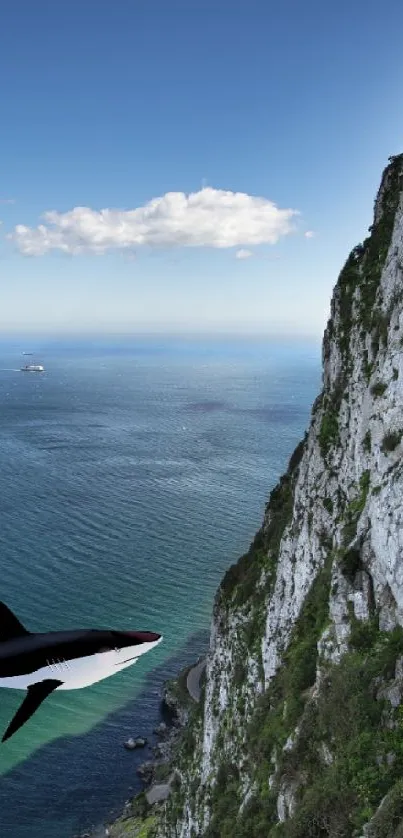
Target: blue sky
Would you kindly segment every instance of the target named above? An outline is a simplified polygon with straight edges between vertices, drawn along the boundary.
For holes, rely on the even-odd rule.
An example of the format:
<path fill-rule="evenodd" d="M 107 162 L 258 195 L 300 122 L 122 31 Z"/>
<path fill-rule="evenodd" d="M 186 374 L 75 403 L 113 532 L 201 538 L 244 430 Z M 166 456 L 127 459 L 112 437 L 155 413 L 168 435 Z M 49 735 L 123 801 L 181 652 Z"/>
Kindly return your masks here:
<path fill-rule="evenodd" d="M 73 0 L 59 3 L 3 0 L 0 39 L 1 94 L 0 265 L 2 331 L 125 332 L 139 329 L 256 331 L 320 335 L 328 313 L 331 291 L 350 248 L 364 237 L 370 223 L 374 196 L 388 156 L 402 151 L 403 119 L 402 3 L 398 0 L 340 0 L 336 3 L 311 0 Z"/>

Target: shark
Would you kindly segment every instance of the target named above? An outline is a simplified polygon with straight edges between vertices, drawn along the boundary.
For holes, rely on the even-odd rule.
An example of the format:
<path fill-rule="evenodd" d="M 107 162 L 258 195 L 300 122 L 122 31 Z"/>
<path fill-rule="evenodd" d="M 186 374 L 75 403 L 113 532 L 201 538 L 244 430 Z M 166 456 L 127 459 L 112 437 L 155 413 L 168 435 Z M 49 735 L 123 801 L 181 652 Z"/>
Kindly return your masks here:
<path fill-rule="evenodd" d="M 124 631 L 108 629 L 82 629 L 41 633 L 29 632 L 5 603 L 0 602 L 0 687 L 25 690 L 25 697 L 2 737 L 3 742 L 15 734 L 32 716 L 47 697 L 57 690 L 72 690 L 88 687 L 136 663 L 139 657 L 156 647 L 164 639 L 161 634 L 149 631 Z"/>

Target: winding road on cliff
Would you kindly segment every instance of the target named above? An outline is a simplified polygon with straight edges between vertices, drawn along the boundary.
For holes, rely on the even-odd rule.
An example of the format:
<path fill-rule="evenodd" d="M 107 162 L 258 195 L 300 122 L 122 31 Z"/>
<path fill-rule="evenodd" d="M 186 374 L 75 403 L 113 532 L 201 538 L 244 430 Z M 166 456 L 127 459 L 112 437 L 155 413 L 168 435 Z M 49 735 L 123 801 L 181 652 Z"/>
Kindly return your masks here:
<path fill-rule="evenodd" d="M 188 692 L 192 699 L 196 702 L 200 702 L 201 689 L 200 680 L 206 666 L 206 659 L 204 659 L 190 669 L 188 674 L 186 683 Z"/>
<path fill-rule="evenodd" d="M 197 704 L 200 700 L 201 690 L 200 680 L 206 666 L 206 659 L 203 659 L 190 669 L 187 676 L 186 685 L 190 696 Z M 172 774 L 167 783 L 158 783 L 153 785 L 147 790 L 145 795 L 148 802 L 151 805 L 166 799 L 169 795 L 172 781 L 174 775 Z"/>

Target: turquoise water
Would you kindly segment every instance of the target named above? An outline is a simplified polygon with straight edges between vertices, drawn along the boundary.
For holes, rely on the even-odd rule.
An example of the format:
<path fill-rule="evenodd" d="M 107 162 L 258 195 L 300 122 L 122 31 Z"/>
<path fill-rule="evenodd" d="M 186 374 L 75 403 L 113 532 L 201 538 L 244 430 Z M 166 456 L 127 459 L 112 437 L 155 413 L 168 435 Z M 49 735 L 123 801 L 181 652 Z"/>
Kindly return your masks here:
<path fill-rule="evenodd" d="M 164 634 L 164 642 L 132 668 L 86 690 L 51 695 L 25 727 L 0 748 L 0 833 L 3 838 L 27 838 L 37 833 L 42 838 L 70 838 L 78 830 L 102 820 L 138 787 L 135 766 L 149 754 L 128 754 L 121 746 L 127 735 L 150 735 L 158 720 L 160 688 L 163 680 L 202 651 L 207 641 L 212 600 L 223 571 L 244 551 L 261 521 L 266 499 L 307 424 L 311 405 L 319 388 L 320 365 L 318 345 L 223 340 L 205 341 L 143 338 L 134 342 L 49 343 L 31 347 L 46 369 L 44 375 L 18 373 L 23 346 L 0 345 L 0 595 L 29 629 L 39 631 L 88 626 L 154 630 Z M 23 695 L 16 691 L 0 690 L 0 733 L 6 728 Z"/>

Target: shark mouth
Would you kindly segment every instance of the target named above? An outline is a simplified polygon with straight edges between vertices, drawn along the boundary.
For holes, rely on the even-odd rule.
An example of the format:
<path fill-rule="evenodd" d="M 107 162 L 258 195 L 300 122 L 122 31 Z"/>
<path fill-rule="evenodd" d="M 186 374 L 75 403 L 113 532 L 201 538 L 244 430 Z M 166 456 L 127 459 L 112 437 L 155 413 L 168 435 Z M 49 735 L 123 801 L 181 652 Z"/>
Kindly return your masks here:
<path fill-rule="evenodd" d="M 115 664 L 115 666 L 119 666 L 122 664 L 135 660 L 140 656 L 137 655 L 135 656 L 134 656 L 119 662 L 120 663 Z"/>

